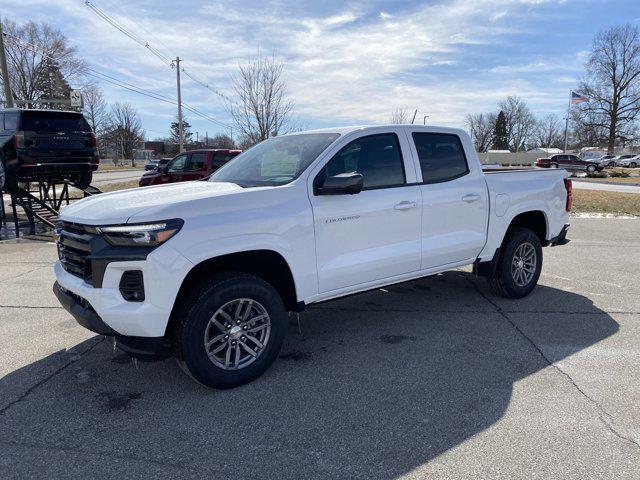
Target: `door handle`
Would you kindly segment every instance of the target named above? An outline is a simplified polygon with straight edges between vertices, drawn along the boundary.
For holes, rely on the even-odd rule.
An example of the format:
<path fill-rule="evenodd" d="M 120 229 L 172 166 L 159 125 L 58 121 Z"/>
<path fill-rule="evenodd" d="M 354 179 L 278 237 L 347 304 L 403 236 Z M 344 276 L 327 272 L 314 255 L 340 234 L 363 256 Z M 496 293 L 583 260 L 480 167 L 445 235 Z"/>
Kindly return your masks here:
<path fill-rule="evenodd" d="M 412 209 L 417 207 L 417 202 L 406 201 L 402 201 L 393 207 L 397 210 L 407 210 Z"/>
<path fill-rule="evenodd" d="M 463 196 L 462 200 L 465 202 L 470 203 L 480 200 L 480 195 L 476 194 L 468 194 L 464 196 Z"/>

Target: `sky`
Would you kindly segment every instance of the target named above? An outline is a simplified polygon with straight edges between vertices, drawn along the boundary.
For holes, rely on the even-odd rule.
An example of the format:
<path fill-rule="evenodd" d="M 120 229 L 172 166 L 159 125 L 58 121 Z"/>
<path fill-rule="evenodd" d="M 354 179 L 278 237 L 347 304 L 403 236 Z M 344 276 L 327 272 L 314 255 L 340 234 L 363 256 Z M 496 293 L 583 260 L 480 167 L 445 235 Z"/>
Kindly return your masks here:
<path fill-rule="evenodd" d="M 577 85 L 594 36 L 600 30 L 627 22 L 640 27 L 640 2 L 624 0 L 599 1 L 545 0 L 467 0 L 433 1 L 396 0 L 338 1 L 239 0 L 233 1 L 91 0 L 92 4 L 168 58 L 181 57 L 185 71 L 223 95 L 219 95 L 182 74 L 182 99 L 209 118 L 186 112 L 187 119 L 199 136 L 232 133 L 227 97 L 233 97 L 232 76 L 240 64 L 257 55 L 274 56 L 282 65 L 288 93 L 294 104 L 295 124 L 304 129 L 338 126 L 388 123 L 394 109 L 418 110 L 416 123 L 422 123 L 426 114 L 428 124 L 464 127 L 465 114 L 497 110 L 497 103 L 507 95 L 522 96 L 535 115 L 563 114 L 567 107 L 569 91 Z M 138 87 L 176 99 L 175 69 L 102 19 L 81 0 L 1 0 L 0 15 L 19 23 L 28 21 L 47 22 L 62 30 L 91 68 Z M 108 101 L 128 101 L 138 109 L 149 139 L 168 135 L 169 125 L 178 112 L 176 107 L 98 80 Z"/>

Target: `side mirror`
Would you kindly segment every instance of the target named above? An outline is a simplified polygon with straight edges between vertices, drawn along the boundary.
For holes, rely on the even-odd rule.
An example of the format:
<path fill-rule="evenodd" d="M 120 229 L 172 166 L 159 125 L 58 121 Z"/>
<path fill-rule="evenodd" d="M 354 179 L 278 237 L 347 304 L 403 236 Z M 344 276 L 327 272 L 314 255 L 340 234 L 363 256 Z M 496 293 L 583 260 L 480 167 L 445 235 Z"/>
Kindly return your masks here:
<path fill-rule="evenodd" d="M 360 193 L 363 188 L 363 175 L 356 172 L 350 172 L 328 177 L 325 178 L 323 183 L 316 188 L 315 195 L 333 195 L 356 194 Z"/>
<path fill-rule="evenodd" d="M 164 164 L 160 165 L 160 164 L 156 167 L 159 174 L 166 174 L 168 169 L 168 164 Z"/>

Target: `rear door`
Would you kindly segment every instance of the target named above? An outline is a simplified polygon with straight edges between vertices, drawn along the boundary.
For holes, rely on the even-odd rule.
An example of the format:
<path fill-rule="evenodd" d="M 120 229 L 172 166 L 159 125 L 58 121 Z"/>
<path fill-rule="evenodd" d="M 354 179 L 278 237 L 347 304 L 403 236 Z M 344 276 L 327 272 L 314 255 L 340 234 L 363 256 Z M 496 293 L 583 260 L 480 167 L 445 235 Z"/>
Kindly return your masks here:
<path fill-rule="evenodd" d="M 321 182 L 322 178 L 355 171 L 364 176 L 364 188 L 360 193 L 352 195 L 317 195 L 312 192 L 311 197 L 314 219 L 319 289 L 320 293 L 330 292 L 416 271 L 420 269 L 420 191 L 415 182 L 415 171 L 402 128 L 385 130 L 357 138 L 344 145 L 325 163 L 316 167 L 310 178 L 313 183 Z"/>
<path fill-rule="evenodd" d="M 192 152 L 187 159 L 185 169 L 182 177 L 182 181 L 199 180 L 207 175 L 206 165 L 208 152 Z"/>
<path fill-rule="evenodd" d="M 488 196 L 486 183 L 478 161 L 468 161 L 461 138 L 455 133 L 426 132 L 417 129 L 408 132 L 414 156 L 419 164 L 420 189 L 422 196 L 422 226 L 421 230 L 422 270 L 475 259 L 485 245 L 488 216 Z M 466 151 L 471 151 L 472 145 L 467 145 Z"/>

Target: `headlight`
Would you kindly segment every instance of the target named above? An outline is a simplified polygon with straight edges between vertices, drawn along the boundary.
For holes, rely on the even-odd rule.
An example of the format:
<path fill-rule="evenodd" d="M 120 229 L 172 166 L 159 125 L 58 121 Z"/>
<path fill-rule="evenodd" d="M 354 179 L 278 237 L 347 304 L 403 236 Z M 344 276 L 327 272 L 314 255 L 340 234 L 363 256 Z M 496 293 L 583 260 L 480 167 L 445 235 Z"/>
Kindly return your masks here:
<path fill-rule="evenodd" d="M 117 246 L 145 247 L 161 245 L 175 235 L 181 228 L 184 222 L 180 219 L 173 219 L 158 222 L 142 224 L 128 224 L 97 227 L 98 232 L 112 245 Z"/>

